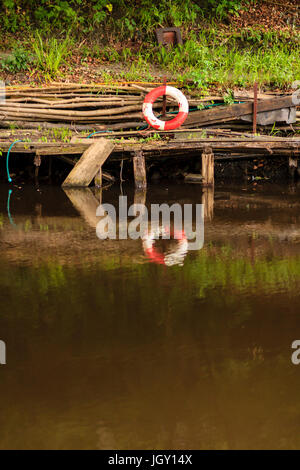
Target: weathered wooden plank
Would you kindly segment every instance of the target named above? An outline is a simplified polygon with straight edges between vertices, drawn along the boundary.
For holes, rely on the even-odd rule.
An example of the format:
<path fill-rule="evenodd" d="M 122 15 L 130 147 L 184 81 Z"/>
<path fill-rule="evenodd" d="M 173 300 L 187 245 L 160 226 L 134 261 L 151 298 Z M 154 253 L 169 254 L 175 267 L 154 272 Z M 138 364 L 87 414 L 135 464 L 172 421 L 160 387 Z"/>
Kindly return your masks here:
<path fill-rule="evenodd" d="M 240 100 L 244 101 L 245 100 L 249 100 L 253 101 L 254 97 L 254 93 L 253 90 L 248 91 L 244 90 L 236 90 L 238 91 L 234 91 L 234 97 L 236 100 Z M 258 92 L 257 96 L 258 100 L 268 100 L 272 98 L 274 98 L 274 93 L 271 92 L 267 93 L 260 93 Z M 280 95 L 279 93 L 279 95 L 278 98 Z"/>
<path fill-rule="evenodd" d="M 203 179 L 202 175 L 198 174 L 188 173 L 187 172 L 184 176 L 185 181 L 187 182 L 198 183 L 202 183 L 202 179 Z"/>
<path fill-rule="evenodd" d="M 136 151 L 140 150 L 146 152 L 161 152 L 169 153 L 175 151 L 181 152 L 196 151 L 204 148 L 209 145 L 214 151 L 247 151 L 260 150 L 267 153 L 293 151 L 298 153 L 300 150 L 300 138 L 270 138 L 266 139 L 257 138 L 253 139 L 248 139 L 234 138 L 202 139 L 182 141 L 175 140 L 167 142 L 163 141 L 158 141 L 145 143 L 133 142 L 116 143 L 114 147 L 114 152 L 122 152 L 131 154 Z M 97 143 L 100 139 L 80 139 L 79 142 L 69 143 L 19 142 L 15 144 L 11 150 L 11 153 L 34 153 L 38 151 L 39 155 L 77 155 L 81 154 L 93 143 Z M 11 141 L 0 142 L 0 149 L 3 153 L 8 151 Z M 104 139 L 106 141 L 113 145 L 112 141 Z"/>
<path fill-rule="evenodd" d="M 202 203 L 204 206 L 204 215 L 205 219 L 211 220 L 213 219 L 214 209 L 214 188 L 211 184 L 211 186 L 207 186 L 203 188 L 202 199 Z"/>
<path fill-rule="evenodd" d="M 183 126 L 184 127 L 191 125 L 205 125 L 210 123 L 228 121 L 226 120 L 236 119 L 242 116 L 252 114 L 253 112 L 253 105 L 250 101 L 249 103 L 237 104 L 236 105 L 215 107 L 207 110 L 196 111 L 189 114 Z M 279 97 L 257 102 L 257 113 L 295 106 L 292 100 L 292 95 Z"/>
<path fill-rule="evenodd" d="M 133 159 L 135 185 L 137 189 L 146 189 L 147 185 L 146 173 L 145 158 L 141 150 L 137 152 L 135 152 Z"/>
<path fill-rule="evenodd" d="M 246 137 L 241 132 L 241 136 L 236 136 L 230 137 L 228 132 L 226 137 L 222 136 L 218 137 L 203 137 L 199 136 L 191 139 L 188 134 L 187 139 L 183 139 L 178 142 L 178 146 L 184 143 L 191 143 L 195 141 L 209 144 L 212 142 L 272 142 L 276 141 L 285 143 L 288 142 L 298 142 L 300 145 L 300 137 L 287 137 L 265 136 L 267 135 L 259 136 L 253 136 L 253 133 L 250 137 Z M 91 137 L 90 139 L 73 136 L 70 143 L 75 144 L 84 144 L 88 145 L 99 140 L 99 137 Z M 172 144 L 177 145 L 177 140 L 172 140 L 167 142 L 163 140 L 158 140 L 151 142 L 151 146 L 158 146 Z M 140 144 L 138 139 L 135 140 L 131 139 L 129 140 L 124 140 L 124 145 Z M 196 129 L 191 129 L 189 134 L 196 132 Z M 108 138 L 114 137 L 114 134 L 107 134 Z M 181 130 L 186 134 L 189 130 Z"/>
<path fill-rule="evenodd" d="M 294 180 L 297 172 L 298 166 L 298 160 L 297 156 L 293 155 L 290 155 L 289 158 L 288 162 L 289 166 L 289 177 Z"/>
<path fill-rule="evenodd" d="M 202 184 L 205 186 L 213 186 L 214 184 L 214 156 L 211 147 L 207 147 L 203 150 L 202 157 Z"/>
<path fill-rule="evenodd" d="M 101 169 L 102 165 L 111 153 L 113 150 L 114 146 L 112 142 L 106 139 L 99 139 L 99 142 L 93 144 L 85 151 L 80 159 L 76 164 L 67 177 L 63 183 L 63 186 L 68 187 L 81 187 L 88 186 L 97 173 Z"/>

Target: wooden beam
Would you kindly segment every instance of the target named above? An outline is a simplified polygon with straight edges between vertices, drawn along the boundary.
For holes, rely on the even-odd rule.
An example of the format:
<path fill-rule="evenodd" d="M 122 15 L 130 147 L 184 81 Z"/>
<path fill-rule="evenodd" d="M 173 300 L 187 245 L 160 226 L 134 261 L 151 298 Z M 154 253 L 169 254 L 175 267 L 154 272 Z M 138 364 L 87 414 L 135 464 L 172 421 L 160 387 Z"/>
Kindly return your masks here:
<path fill-rule="evenodd" d="M 202 157 L 202 182 L 203 186 L 213 186 L 214 184 L 214 156 L 211 147 L 207 147 L 203 150 Z"/>
<path fill-rule="evenodd" d="M 208 146 L 217 152 L 223 151 L 238 152 L 256 152 L 261 151 L 272 156 L 275 152 L 280 153 L 288 151 L 300 152 L 300 137 L 287 138 L 265 137 L 245 138 L 230 138 L 226 137 L 218 138 L 211 138 L 187 139 L 186 141 L 172 140 L 167 142 L 162 140 L 158 141 L 140 143 L 139 141 L 124 141 L 124 143 L 115 143 L 113 151 L 120 154 L 124 152 L 134 155 L 136 151 L 143 151 L 146 156 L 145 152 L 156 152 L 168 154 L 176 152 L 184 152 L 201 150 Z M 91 144 L 99 142 L 99 139 L 79 139 L 79 142 L 67 143 L 49 143 L 35 141 L 31 142 L 19 142 L 15 144 L 10 152 L 22 154 L 34 153 L 38 151 L 39 155 L 53 155 L 57 156 L 66 155 L 79 155 L 86 151 Z M 3 153 L 7 152 L 11 144 L 8 140 L 0 142 L 0 149 Z"/>
<path fill-rule="evenodd" d="M 145 158 L 142 151 L 138 151 L 134 153 L 133 162 L 134 173 L 135 185 L 137 189 L 146 189 L 147 186 L 146 173 Z"/>
<path fill-rule="evenodd" d="M 96 175 L 100 171 L 103 164 L 114 149 L 113 143 L 109 140 L 102 138 L 97 142 L 93 143 L 83 154 L 80 159 L 73 168 L 61 186 L 70 187 L 84 187 L 88 186 Z"/>
<path fill-rule="evenodd" d="M 233 120 L 245 115 L 249 115 L 253 113 L 253 105 L 251 102 L 245 103 L 228 106 L 220 106 L 211 108 L 206 110 L 196 111 L 189 114 L 183 126 L 186 127 L 193 125 L 206 125 L 208 124 Z M 287 96 L 279 97 L 257 102 L 257 113 L 295 106 L 292 100 L 292 94 Z"/>
<path fill-rule="evenodd" d="M 256 134 L 257 132 L 257 108 L 258 100 L 257 96 L 258 92 L 258 85 L 256 81 L 254 84 L 254 93 L 253 110 L 253 119 L 252 117 L 253 123 L 253 134 Z"/>
<path fill-rule="evenodd" d="M 289 158 L 289 177 L 294 180 L 295 178 L 298 167 L 298 157 L 294 155 L 290 155 Z"/>
<path fill-rule="evenodd" d="M 144 190 L 136 190 L 134 194 L 134 206 L 141 205 L 145 206 L 146 204 L 146 191 Z"/>
<path fill-rule="evenodd" d="M 204 206 L 204 215 L 205 219 L 211 220 L 213 219 L 214 211 L 214 188 L 213 186 L 203 187 L 202 199 L 202 203 Z"/>
<path fill-rule="evenodd" d="M 184 176 L 185 181 L 187 182 L 198 183 L 202 183 L 203 178 L 202 175 L 198 174 L 188 173 L 187 172 Z"/>

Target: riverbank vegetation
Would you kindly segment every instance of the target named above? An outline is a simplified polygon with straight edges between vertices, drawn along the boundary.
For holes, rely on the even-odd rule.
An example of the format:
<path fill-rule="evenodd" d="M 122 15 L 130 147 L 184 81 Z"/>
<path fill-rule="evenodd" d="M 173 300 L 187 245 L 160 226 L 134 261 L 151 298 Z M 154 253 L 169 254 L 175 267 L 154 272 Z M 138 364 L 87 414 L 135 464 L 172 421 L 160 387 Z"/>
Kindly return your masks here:
<path fill-rule="evenodd" d="M 288 88 L 293 81 L 300 78 L 300 51 L 299 6 L 296 0 L 274 2 L 270 0 L 208 0 L 198 1 L 188 0 L 183 3 L 179 0 L 154 2 L 149 0 L 95 0 L 91 2 L 74 0 L 69 2 L 58 0 L 36 1 L 4 0 L 0 13 L 1 41 L 0 77 L 10 83 L 39 82 L 54 79 L 80 81 L 161 81 L 164 76 L 169 80 L 195 85 L 204 89 L 215 87 L 231 88 L 251 86 L 255 80 L 265 87 Z M 180 27 L 184 44 L 173 47 L 159 47 L 156 42 L 155 28 L 173 26 Z"/>

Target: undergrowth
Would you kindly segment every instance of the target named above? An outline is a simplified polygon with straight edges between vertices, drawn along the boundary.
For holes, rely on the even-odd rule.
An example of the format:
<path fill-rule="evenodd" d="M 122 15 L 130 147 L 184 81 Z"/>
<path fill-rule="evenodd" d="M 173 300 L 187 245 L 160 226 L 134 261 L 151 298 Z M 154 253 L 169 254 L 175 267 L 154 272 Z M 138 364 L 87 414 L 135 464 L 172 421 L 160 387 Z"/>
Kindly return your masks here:
<path fill-rule="evenodd" d="M 33 0 L 4 0 L 0 12 L 0 26 L 7 31 L 22 31 L 22 39 L 15 40 L 8 32 L 5 36 L 6 43 L 11 36 L 10 53 L 0 61 L 0 72 L 15 73 L 23 71 L 38 72 L 45 78 L 53 78 L 60 74 L 75 72 L 78 65 L 90 70 L 92 61 L 98 66 L 100 79 L 108 82 L 118 79 L 131 81 L 138 80 L 156 81 L 155 70 L 159 70 L 169 78 L 184 82 L 193 81 L 195 85 L 204 89 L 214 85 L 220 85 L 227 89 L 236 86 L 251 86 L 255 80 L 262 85 L 277 87 L 285 87 L 300 77 L 300 32 L 295 28 L 291 27 L 281 31 L 267 30 L 260 26 L 235 30 L 219 22 L 228 15 L 238 15 L 241 8 L 245 9 L 256 0 L 205 0 L 198 2 L 191 0 L 156 1 L 144 0 L 95 0 L 91 2 L 74 0 L 67 2 L 60 0 L 41 1 Z M 181 28 L 184 44 L 169 48 L 157 46 L 154 30 L 161 26 L 177 26 Z M 109 67 L 110 64 L 120 64 L 118 70 Z"/>

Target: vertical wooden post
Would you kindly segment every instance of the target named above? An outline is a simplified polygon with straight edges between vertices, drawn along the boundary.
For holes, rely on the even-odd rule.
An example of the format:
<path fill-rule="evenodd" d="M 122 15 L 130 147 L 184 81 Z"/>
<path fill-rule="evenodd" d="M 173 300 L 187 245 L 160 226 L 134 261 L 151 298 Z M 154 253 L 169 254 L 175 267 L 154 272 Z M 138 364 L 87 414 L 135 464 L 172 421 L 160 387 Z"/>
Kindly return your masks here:
<path fill-rule="evenodd" d="M 39 170 L 41 163 L 41 156 L 40 156 L 37 151 L 34 157 L 35 173 L 35 184 L 38 185 L 38 180 Z"/>
<path fill-rule="evenodd" d="M 139 205 L 141 204 L 145 206 L 146 204 L 146 190 L 136 190 L 134 194 L 134 206 Z"/>
<path fill-rule="evenodd" d="M 293 155 L 293 153 L 291 153 L 291 154 L 289 157 L 289 175 L 290 179 L 294 180 L 295 178 L 298 166 L 298 160 L 297 156 Z"/>
<path fill-rule="evenodd" d="M 257 130 L 257 105 L 258 93 L 258 89 L 257 82 L 255 82 L 254 85 L 254 94 L 253 111 L 253 133 L 256 134 Z"/>
<path fill-rule="evenodd" d="M 202 203 L 204 206 L 204 215 L 205 219 L 211 220 L 213 219 L 214 209 L 214 187 L 212 186 L 208 186 L 203 189 L 202 196 Z"/>
<path fill-rule="evenodd" d="M 204 186 L 213 186 L 214 184 L 214 155 L 211 148 L 210 147 L 206 147 L 203 151 L 202 156 L 202 182 Z"/>
<path fill-rule="evenodd" d="M 142 151 L 136 151 L 138 152 L 134 152 L 133 163 L 135 185 L 137 189 L 146 189 L 147 185 L 146 173 L 145 158 Z"/>
<path fill-rule="evenodd" d="M 162 117 L 165 117 L 166 115 L 166 97 L 167 99 L 166 95 L 163 95 L 163 104 L 162 113 Z M 164 77 L 163 85 L 166 86 L 166 77 Z"/>

